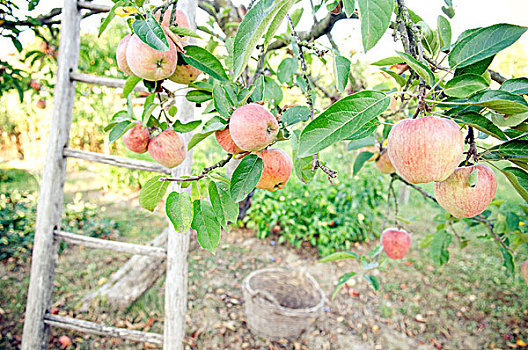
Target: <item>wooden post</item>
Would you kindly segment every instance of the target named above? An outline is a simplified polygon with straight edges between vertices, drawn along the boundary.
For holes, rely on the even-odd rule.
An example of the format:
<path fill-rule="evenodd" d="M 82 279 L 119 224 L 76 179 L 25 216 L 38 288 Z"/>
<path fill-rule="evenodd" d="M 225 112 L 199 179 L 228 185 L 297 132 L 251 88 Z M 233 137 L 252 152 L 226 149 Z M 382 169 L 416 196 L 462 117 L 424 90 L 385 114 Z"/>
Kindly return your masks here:
<path fill-rule="evenodd" d="M 63 199 L 63 190 L 66 172 L 66 160 L 63 155 L 64 148 L 68 145 L 69 135 L 71 125 L 75 92 L 75 82 L 71 81 L 70 73 L 77 70 L 80 46 L 80 26 L 81 16 L 77 6 L 77 0 L 64 0 L 64 5 L 59 50 L 57 78 L 54 93 L 54 105 L 46 159 L 42 177 L 38 204 L 31 272 L 23 333 L 22 350 L 46 349 L 48 344 L 48 327 L 44 322 L 44 316 L 51 304 L 55 267 L 57 256 L 57 246 L 54 242 L 54 230 L 60 227 Z"/>
<path fill-rule="evenodd" d="M 167 255 L 167 272 L 165 286 L 165 310 L 164 333 L 164 350 L 182 350 L 185 333 L 185 316 L 187 308 L 188 268 L 188 259 L 190 231 L 184 233 L 175 231 L 171 224 L 168 232 Z M 194 119 L 194 105 L 186 100 L 184 97 L 180 97 L 178 104 L 178 119 L 183 122 L 187 122 Z M 179 9 L 186 13 L 189 19 L 191 29 L 196 29 L 195 19 L 197 4 L 197 0 L 179 0 L 178 5 Z M 192 171 L 192 152 L 189 153 L 183 163 L 172 171 L 172 176 L 176 177 L 180 177 L 184 175 L 190 175 Z M 171 189 L 180 191 L 179 186 L 174 182 Z M 189 132 L 185 137 L 186 144 L 190 139 L 191 135 Z M 184 91 L 181 95 L 185 95 Z"/>

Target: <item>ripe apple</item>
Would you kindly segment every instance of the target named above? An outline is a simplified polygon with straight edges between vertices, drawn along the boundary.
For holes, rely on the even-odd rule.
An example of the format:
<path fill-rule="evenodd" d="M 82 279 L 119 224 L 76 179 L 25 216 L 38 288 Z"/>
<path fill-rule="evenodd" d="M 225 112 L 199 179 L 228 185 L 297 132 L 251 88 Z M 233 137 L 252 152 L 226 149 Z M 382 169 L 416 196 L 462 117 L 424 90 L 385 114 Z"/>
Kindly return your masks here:
<path fill-rule="evenodd" d="M 250 103 L 237 108 L 233 113 L 229 122 L 229 127 L 231 136 L 236 145 L 243 150 L 248 151 L 257 151 L 261 150 L 270 144 L 274 140 L 277 135 L 279 130 L 279 126 L 275 116 L 262 106 L 255 103 Z"/>
<path fill-rule="evenodd" d="M 176 68 L 177 62 L 177 52 L 173 41 L 169 39 L 169 51 L 159 51 L 152 48 L 140 40 L 138 36 L 134 34 L 130 38 L 126 50 L 126 60 L 130 69 L 135 76 L 151 81 L 156 81 L 165 79 L 171 76 Z"/>
<path fill-rule="evenodd" d="M 411 247 L 412 241 L 410 234 L 404 230 L 395 228 L 389 228 L 384 230 L 381 236 L 381 242 L 384 250 L 388 257 L 392 259 L 400 259 L 404 257 L 407 253 Z"/>
<path fill-rule="evenodd" d="M 46 100 L 42 99 L 39 99 L 36 104 L 36 107 L 40 109 L 45 109 L 47 105 Z"/>
<path fill-rule="evenodd" d="M 71 340 L 69 336 L 64 335 L 60 337 L 59 336 L 58 342 L 65 348 L 69 348 L 70 344 L 71 346 Z"/>
<path fill-rule="evenodd" d="M 117 64 L 120 70 L 127 75 L 132 76 L 134 75 L 129 66 L 127 62 L 126 53 L 129 41 L 133 34 L 129 34 L 124 37 L 121 40 L 118 45 L 116 52 L 116 58 Z"/>
<path fill-rule="evenodd" d="M 450 177 L 444 181 L 435 183 L 434 190 L 435 197 L 440 205 L 447 211 L 455 217 L 460 218 L 467 218 L 475 216 L 479 214 L 485 210 L 494 198 L 497 187 L 497 182 L 495 174 L 487 165 L 473 165 L 475 166 L 461 167 L 457 168 Z M 468 180 L 474 168 L 477 172 L 477 182 L 475 186 L 471 187 Z"/>
<path fill-rule="evenodd" d="M 280 149 L 268 149 L 258 152 L 258 156 L 263 160 L 263 170 L 259 181 L 256 186 L 256 188 L 270 191 L 274 191 L 285 187 L 291 175 L 293 164 L 291 159 L 287 153 Z"/>
<path fill-rule="evenodd" d="M 186 156 L 187 151 L 186 149 L 186 145 L 182 136 L 173 130 L 167 129 L 162 132 L 151 140 L 148 145 L 148 150 L 151 157 L 157 162 L 169 168 L 174 167 L 182 163 Z"/>
<path fill-rule="evenodd" d="M 178 59 L 176 68 L 173 74 L 169 78 L 170 80 L 180 84 L 184 84 L 187 85 L 195 81 L 202 72 L 198 69 L 186 63 L 180 53 L 178 53 Z M 189 44 L 182 42 L 183 48 Z"/>
<path fill-rule="evenodd" d="M 521 266 L 521 274 L 526 284 L 528 285 L 528 260 L 526 260 Z"/>
<path fill-rule="evenodd" d="M 136 122 L 136 126 L 126 132 L 123 137 L 123 141 L 126 147 L 130 150 L 137 153 L 144 153 L 147 151 L 150 135 L 147 127 L 144 127 L 140 122 Z"/>
<path fill-rule="evenodd" d="M 38 92 L 41 90 L 42 84 L 40 82 L 33 80 L 31 80 L 29 86 L 34 90 Z"/>
<path fill-rule="evenodd" d="M 411 183 L 425 183 L 433 181 L 442 181 L 451 175 L 459 163 L 464 148 L 464 138 L 457 124 L 449 119 L 432 116 L 428 116 L 418 119 L 407 119 L 401 120 L 395 124 L 389 134 L 387 144 L 389 157 L 394 167 L 401 176 Z"/>
<path fill-rule="evenodd" d="M 217 141 L 224 151 L 231 154 L 239 154 L 244 152 L 244 150 L 240 149 L 234 142 L 231 137 L 229 130 L 229 128 L 224 128 L 226 129 L 216 131 L 215 136 Z"/>
<path fill-rule="evenodd" d="M 378 159 L 376 160 L 375 165 L 378 170 L 379 171 L 384 174 L 392 174 L 396 172 L 396 170 L 392 164 L 388 155 L 387 150 L 386 148 L 381 151 L 381 152 Z"/>

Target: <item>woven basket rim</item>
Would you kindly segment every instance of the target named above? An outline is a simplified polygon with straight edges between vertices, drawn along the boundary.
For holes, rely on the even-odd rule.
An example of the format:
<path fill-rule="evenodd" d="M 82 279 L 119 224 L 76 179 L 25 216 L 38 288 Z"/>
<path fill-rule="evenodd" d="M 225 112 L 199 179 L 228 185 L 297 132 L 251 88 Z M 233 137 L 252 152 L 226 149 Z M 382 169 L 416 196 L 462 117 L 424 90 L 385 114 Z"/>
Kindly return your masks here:
<path fill-rule="evenodd" d="M 314 306 L 307 308 L 300 308 L 296 309 L 285 307 L 281 305 L 271 304 L 270 307 L 280 313 L 287 316 L 301 316 L 318 312 L 324 305 L 325 299 L 325 295 L 323 291 L 316 280 L 308 273 L 304 271 L 300 270 L 295 271 L 301 271 L 312 284 L 319 294 L 320 298 L 319 302 Z M 252 297 L 259 293 L 252 288 L 251 289 L 250 283 L 251 279 L 260 274 L 270 272 L 280 272 L 287 273 L 291 271 L 286 269 L 280 268 L 265 268 L 251 272 L 243 281 L 242 286 L 248 293 Z"/>

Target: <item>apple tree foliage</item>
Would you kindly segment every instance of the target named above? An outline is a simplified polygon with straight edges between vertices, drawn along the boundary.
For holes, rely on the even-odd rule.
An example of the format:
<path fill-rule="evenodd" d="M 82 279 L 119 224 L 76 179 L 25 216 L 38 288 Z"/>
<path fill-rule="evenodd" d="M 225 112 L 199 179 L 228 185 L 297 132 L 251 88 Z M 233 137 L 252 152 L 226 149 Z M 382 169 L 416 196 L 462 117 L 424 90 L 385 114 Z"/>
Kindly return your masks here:
<path fill-rule="evenodd" d="M 515 190 L 528 202 L 528 103 L 525 97 L 528 92 L 528 77 L 507 79 L 488 69 L 496 54 L 515 43 L 528 28 L 504 23 L 466 30 L 457 38 L 452 37 L 450 21 L 455 14 L 451 0 L 446 0 L 436 24 L 427 23 L 400 0 L 322 0 L 311 7 L 314 14 L 327 10 L 361 23 L 362 42 L 365 52 L 373 48 L 385 33 L 395 33 L 403 45 L 403 51 L 389 51 L 387 57 L 373 64 L 395 81 L 390 87 L 375 90 L 347 91 L 351 73 L 351 60 L 334 46 L 329 49 L 316 41 L 303 41 L 295 29 L 301 17 L 312 17 L 292 0 L 255 0 L 239 23 L 231 23 L 234 35 L 219 32 L 213 17 L 196 31 L 172 26 L 173 33 L 203 39 L 204 45 L 188 45 L 182 55 L 185 62 L 205 73 L 204 78 L 188 85 L 187 100 L 206 107 L 200 120 L 185 123 L 176 120 L 176 107 L 165 107 L 174 94 L 163 86 L 163 82 L 143 82 L 150 92 L 144 101 L 142 116 L 133 115 L 130 94 L 140 78 L 129 77 L 122 94 L 128 100 L 127 107 L 116 113 L 107 128 L 112 142 L 118 139 L 139 120 L 149 127 L 161 130 L 172 128 L 178 132 L 196 131 L 188 145 L 189 150 L 217 131 L 225 128 L 233 111 L 248 102 L 263 103 L 280 121 L 279 141 L 290 142 L 293 153 L 295 174 L 304 182 L 309 182 L 315 171 L 324 171 L 330 178 L 336 175 L 319 157 L 319 152 L 337 143 L 346 141 L 350 150 L 383 142 L 399 116 L 437 115 L 454 120 L 468 135 L 465 142 L 470 146 L 465 163 L 485 162 L 506 176 Z M 262 159 L 251 154 L 242 158 L 230 179 L 215 170 L 227 163 L 231 157 L 186 178 L 174 179 L 183 187 L 194 186 L 193 197 L 187 192 L 171 192 L 166 199 L 166 212 L 177 231 L 196 230 L 198 243 L 214 254 L 219 244 L 221 231 L 237 219 L 238 205 L 256 186 L 262 171 Z M 528 235 L 522 224 L 528 220 L 527 208 L 513 208 L 497 201 L 486 211 L 477 217 L 463 220 L 468 226 L 483 225 L 490 231 L 485 237 L 494 239 L 504 258 L 504 266 L 513 274 L 515 250 L 528 242 Z M 100 35 L 116 15 L 122 16 L 141 40 L 156 50 L 168 50 L 167 37 L 153 15 L 158 9 L 141 0 L 119 0 L 100 25 Z M 434 263 L 443 264 L 449 259 L 449 246 L 455 234 L 450 227 L 457 219 L 439 213 L 437 232 L 429 234 L 419 245 L 430 250 Z M 333 65 L 336 98 L 332 104 L 320 110 L 314 106 L 316 85 L 311 78 L 310 67 L 316 62 Z M 387 264 L 380 247 L 363 256 L 350 252 L 339 252 L 326 257 L 322 261 L 358 259 L 364 272 L 364 278 L 377 289 L 379 282 L 369 271 Z M 141 190 L 140 204 L 151 212 L 168 191 L 168 183 L 158 176 L 150 179 Z M 306 98 L 306 104 L 292 105 L 283 99 L 282 87 L 300 87 Z M 359 171 L 372 154 L 366 153 L 357 156 L 354 172 Z M 336 293 L 354 273 L 350 271 L 339 278 Z M 283 58 L 277 67 L 271 62 L 270 56 Z M 467 245 L 469 239 L 457 236 L 462 246 Z M 412 186 L 428 198 L 433 198 L 417 186 Z M 208 12 L 221 16 L 214 7 Z M 494 88 L 492 80 L 501 83 Z M 393 181 L 402 179 L 393 174 Z"/>

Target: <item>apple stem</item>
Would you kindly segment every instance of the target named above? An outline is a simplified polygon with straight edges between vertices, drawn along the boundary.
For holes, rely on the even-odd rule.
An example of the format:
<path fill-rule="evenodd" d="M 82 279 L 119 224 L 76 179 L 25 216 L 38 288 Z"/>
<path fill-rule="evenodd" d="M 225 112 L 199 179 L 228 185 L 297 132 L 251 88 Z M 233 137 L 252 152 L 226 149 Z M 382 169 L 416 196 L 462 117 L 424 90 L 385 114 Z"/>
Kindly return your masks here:
<path fill-rule="evenodd" d="M 470 159 L 473 158 L 473 160 L 476 164 L 478 161 L 478 152 L 475 141 L 474 136 L 474 131 L 473 127 L 469 126 L 468 127 L 468 133 L 465 139 L 465 143 L 469 145 L 469 148 L 467 152 L 463 152 L 468 155 L 467 156 L 465 161 L 465 165 L 467 166 Z"/>

